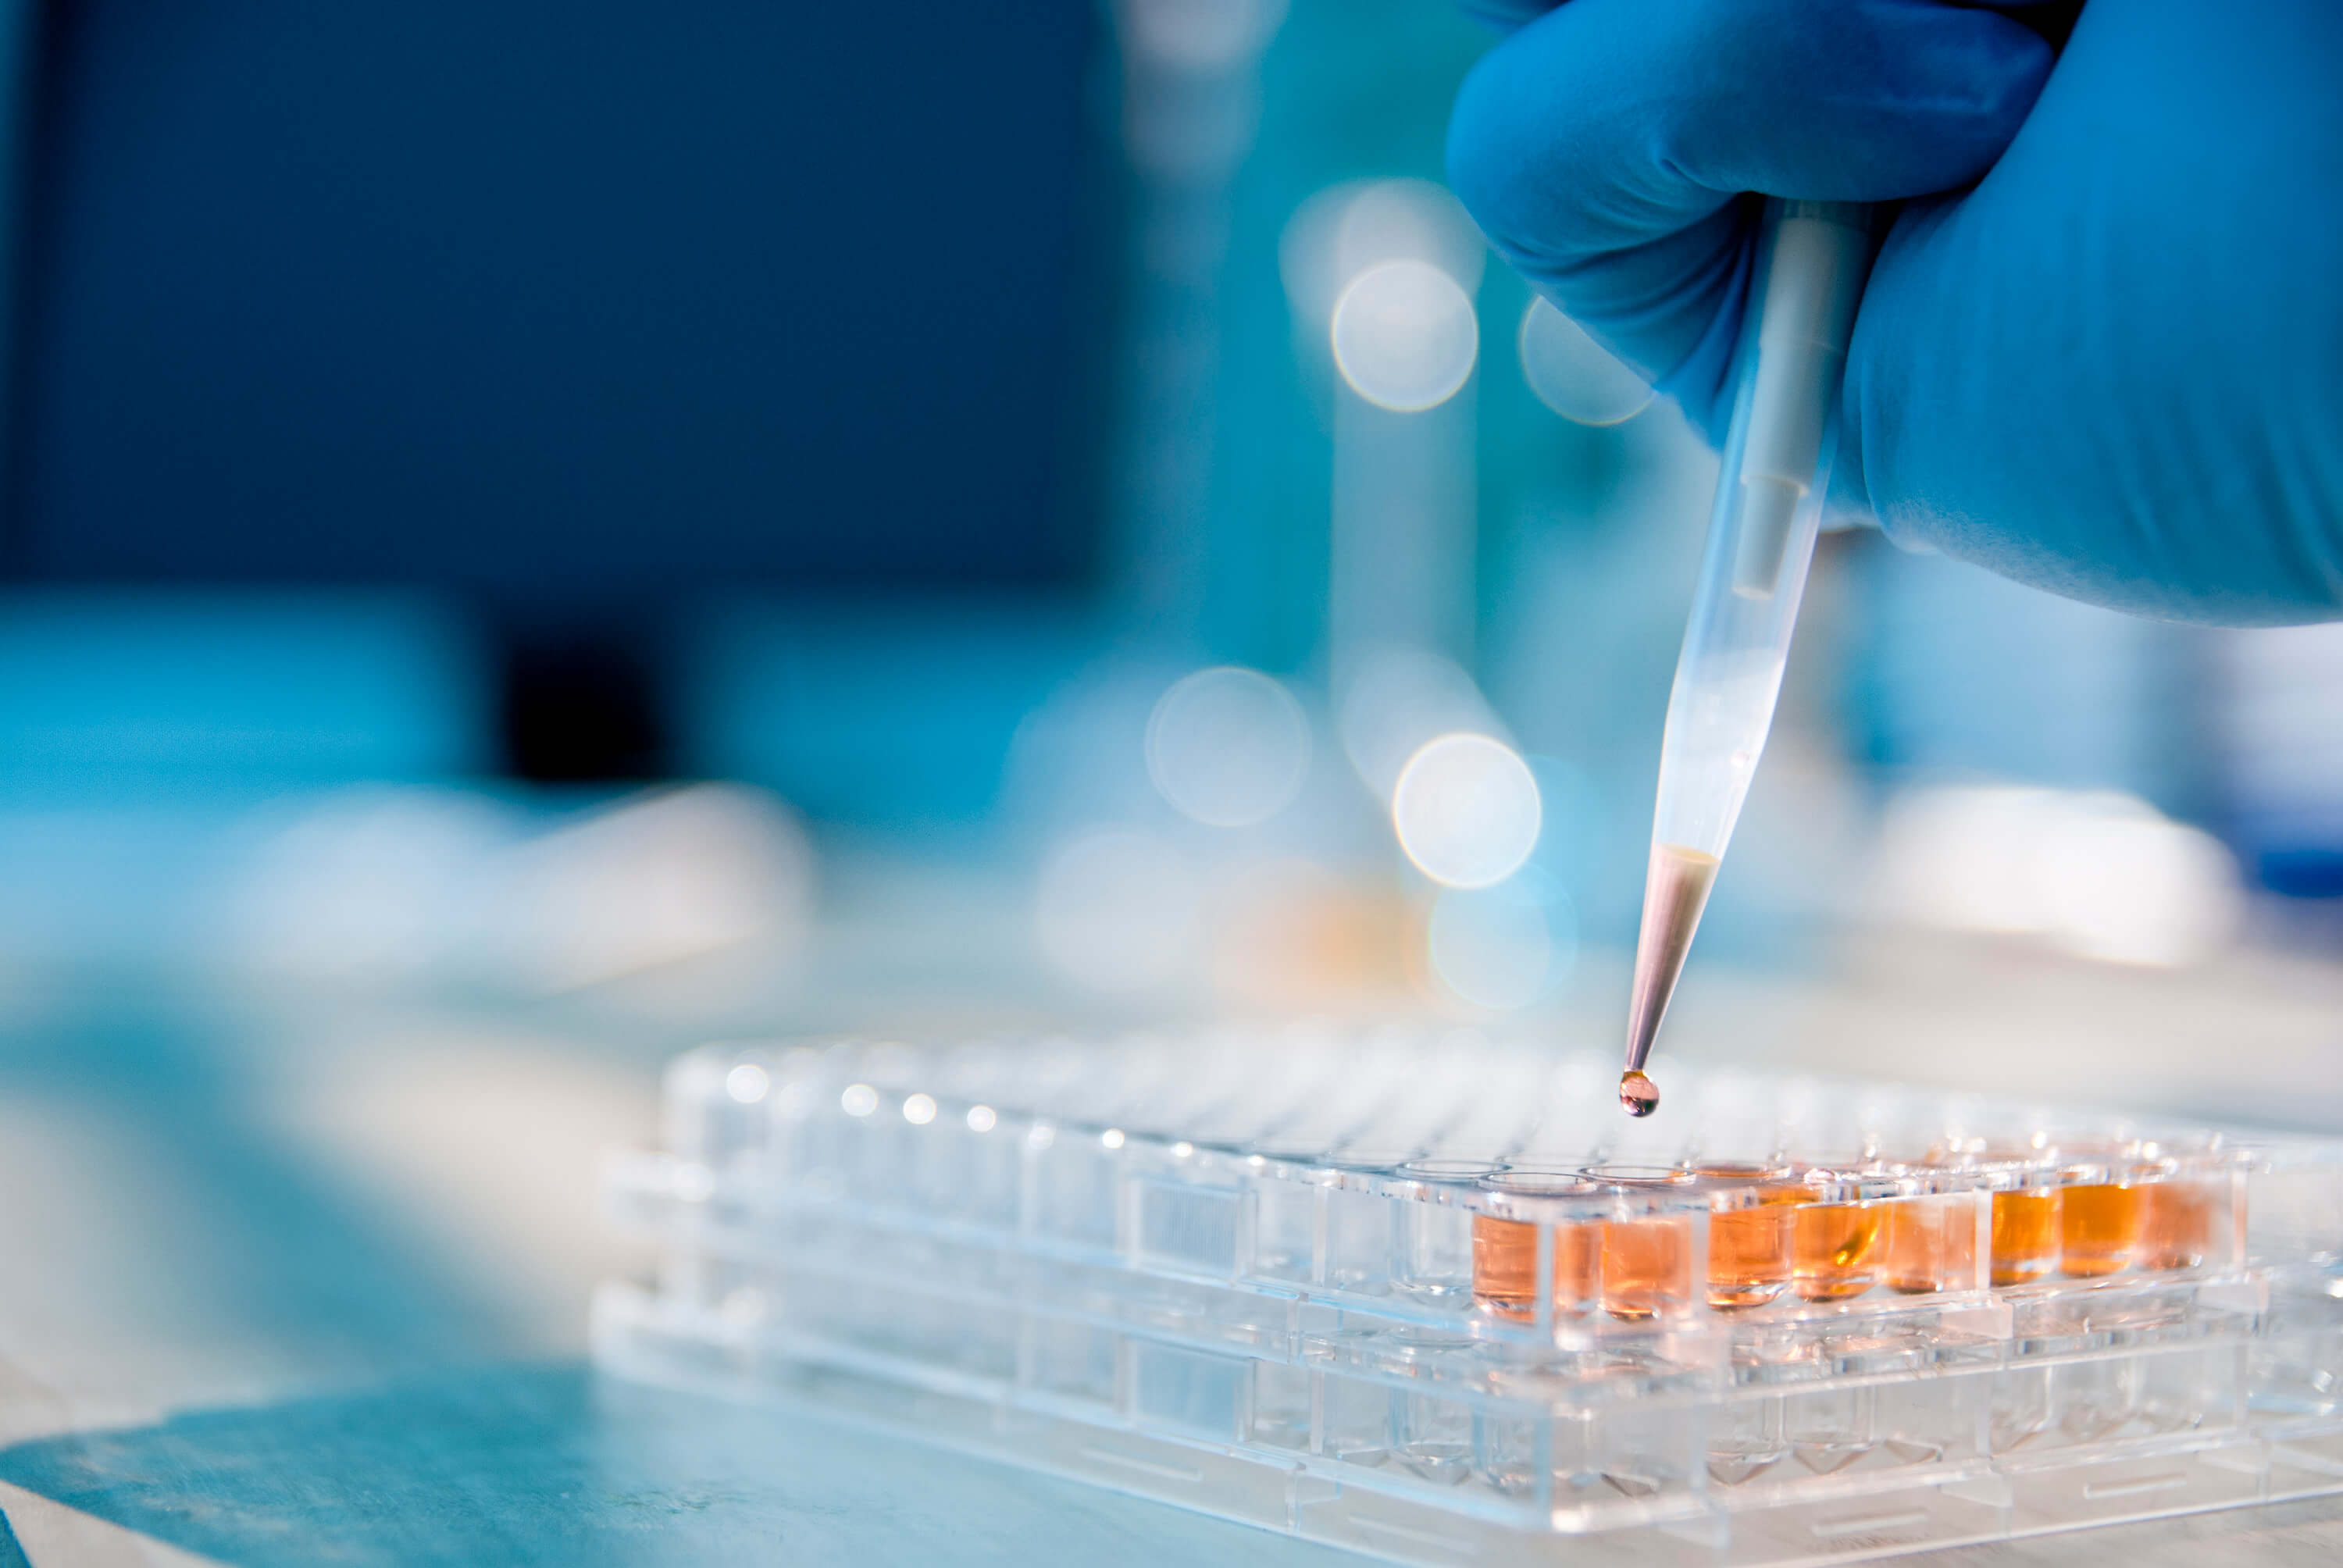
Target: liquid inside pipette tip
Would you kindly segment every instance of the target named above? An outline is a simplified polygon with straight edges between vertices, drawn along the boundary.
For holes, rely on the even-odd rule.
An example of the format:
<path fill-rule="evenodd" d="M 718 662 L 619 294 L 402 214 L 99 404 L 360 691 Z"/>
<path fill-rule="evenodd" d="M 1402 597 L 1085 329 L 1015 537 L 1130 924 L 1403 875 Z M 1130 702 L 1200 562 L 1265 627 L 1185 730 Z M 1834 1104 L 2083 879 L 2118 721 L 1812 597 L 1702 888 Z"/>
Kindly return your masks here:
<path fill-rule="evenodd" d="M 1656 1085 L 1640 1070 L 1629 1070 L 1623 1073 L 1620 1082 L 1619 1096 L 1622 1106 L 1629 1115 L 1638 1118 L 1647 1117 L 1654 1111 L 1659 1102 L 1659 1091 Z"/>

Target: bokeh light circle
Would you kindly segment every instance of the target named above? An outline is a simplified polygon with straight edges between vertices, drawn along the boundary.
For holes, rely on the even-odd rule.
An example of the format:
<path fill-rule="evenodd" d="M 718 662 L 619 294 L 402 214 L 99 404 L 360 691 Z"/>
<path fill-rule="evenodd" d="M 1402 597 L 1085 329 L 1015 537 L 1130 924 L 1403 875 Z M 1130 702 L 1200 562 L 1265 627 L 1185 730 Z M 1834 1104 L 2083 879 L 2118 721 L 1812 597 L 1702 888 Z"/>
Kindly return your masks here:
<path fill-rule="evenodd" d="M 1173 808 L 1191 819 L 1213 826 L 1238 827 L 1266 821 L 1292 801 L 1302 787 L 1312 754 L 1309 723 L 1301 705 L 1281 683 L 1261 672 L 1238 667 L 1216 667 L 1194 672 L 1174 683 L 1155 704 L 1144 739 L 1148 772 L 1157 789 Z"/>
<path fill-rule="evenodd" d="M 1524 379 L 1535 395 L 1555 414 L 1581 425 L 1599 427 L 1621 424 L 1641 413 L 1653 401 L 1654 389 L 1554 306 L 1542 298 L 1534 300 L 1523 317 L 1518 337 L 1518 350 Z"/>
<path fill-rule="evenodd" d="M 1422 411 L 1437 406 L 1457 394 L 1471 376 L 1478 353 L 1478 329 L 1472 301 L 1455 279 L 1429 262 L 1403 259 L 1373 266 L 1351 282 L 1337 301 L 1331 327 L 1333 356 L 1344 380 L 1366 401 L 1400 412 Z"/>
<path fill-rule="evenodd" d="M 1456 733 L 1437 737 L 1416 752 L 1401 773 L 1392 804 L 1393 824 L 1403 849 L 1423 874 L 1444 886 L 1468 889 L 1491 887 L 1519 870 L 1535 847 L 1542 823 L 1542 805 L 1534 778 L 1522 757 L 1504 743 L 1483 734 Z"/>

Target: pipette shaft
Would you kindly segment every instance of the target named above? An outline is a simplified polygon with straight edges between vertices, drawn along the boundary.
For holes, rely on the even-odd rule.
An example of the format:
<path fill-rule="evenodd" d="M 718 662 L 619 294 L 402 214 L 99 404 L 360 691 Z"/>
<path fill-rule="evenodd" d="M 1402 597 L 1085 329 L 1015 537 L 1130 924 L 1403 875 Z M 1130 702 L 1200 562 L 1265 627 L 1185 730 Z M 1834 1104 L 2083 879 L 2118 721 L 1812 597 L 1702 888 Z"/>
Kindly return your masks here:
<path fill-rule="evenodd" d="M 1660 1028 L 1768 734 L 1815 538 L 1834 453 L 1846 347 L 1873 250 L 1871 209 L 1859 204 L 1769 201 L 1735 364 L 1735 404 L 1699 583 L 1668 709 L 1643 917 L 1633 978 L 1625 1068 L 1640 1073 Z M 1628 1107 L 1643 1115 L 1656 1100 L 1639 1096 Z"/>

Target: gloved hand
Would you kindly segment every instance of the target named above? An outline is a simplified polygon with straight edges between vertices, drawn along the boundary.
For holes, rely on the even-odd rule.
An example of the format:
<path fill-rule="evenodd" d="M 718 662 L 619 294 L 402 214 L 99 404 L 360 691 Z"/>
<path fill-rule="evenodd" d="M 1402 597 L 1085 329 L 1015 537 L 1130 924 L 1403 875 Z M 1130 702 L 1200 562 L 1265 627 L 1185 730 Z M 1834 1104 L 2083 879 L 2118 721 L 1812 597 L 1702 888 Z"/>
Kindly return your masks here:
<path fill-rule="evenodd" d="M 1849 355 L 1834 504 L 1868 508 L 1891 535 L 2076 598 L 2172 618 L 2249 626 L 2343 618 L 2343 5 L 2334 0 L 2090 0 L 2060 52 L 2020 18 L 2066 15 L 2006 2 L 2000 12 L 1919 0 L 1477 0 L 1482 12 L 1529 20 L 1475 67 L 1450 128 L 1450 179 L 1494 246 L 1547 297 L 1721 437 L 1725 378 L 1747 288 L 1756 193 L 1809 199 L 1908 200 L 1887 233 L 1862 303 Z"/>

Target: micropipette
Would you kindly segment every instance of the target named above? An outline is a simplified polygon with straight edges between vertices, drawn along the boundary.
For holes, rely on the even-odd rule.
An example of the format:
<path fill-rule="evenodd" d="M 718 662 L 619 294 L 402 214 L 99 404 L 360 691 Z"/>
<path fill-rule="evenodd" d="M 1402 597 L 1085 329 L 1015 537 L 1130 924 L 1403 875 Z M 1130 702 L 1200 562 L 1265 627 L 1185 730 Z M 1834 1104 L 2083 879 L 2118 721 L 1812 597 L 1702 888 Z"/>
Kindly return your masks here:
<path fill-rule="evenodd" d="M 1765 204 L 1752 289 L 1735 359 L 1735 401 L 1698 586 L 1668 705 L 1644 900 L 1635 956 L 1621 1103 L 1636 1117 L 1655 1110 L 1659 1092 L 1643 1072 L 1769 733 L 1833 462 L 1846 347 L 1874 248 L 1872 208 L 1861 204 L 1770 200 Z"/>

